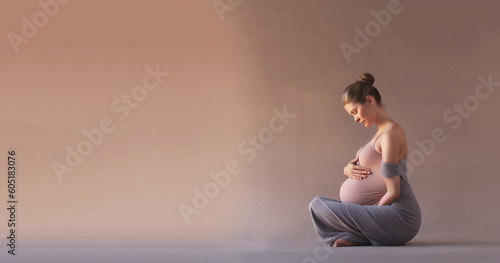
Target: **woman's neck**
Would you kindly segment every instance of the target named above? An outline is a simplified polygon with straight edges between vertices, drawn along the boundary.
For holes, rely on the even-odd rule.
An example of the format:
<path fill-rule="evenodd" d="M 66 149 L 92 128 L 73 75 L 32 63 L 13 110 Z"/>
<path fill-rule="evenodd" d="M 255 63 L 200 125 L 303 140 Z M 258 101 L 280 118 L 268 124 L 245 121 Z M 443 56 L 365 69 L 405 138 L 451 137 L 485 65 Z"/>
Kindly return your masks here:
<path fill-rule="evenodd" d="M 378 128 L 378 132 L 377 133 L 382 131 L 388 126 L 395 122 L 392 118 L 390 118 L 386 111 L 382 108 L 378 108 L 376 111 L 376 114 L 377 118 L 375 122 Z"/>

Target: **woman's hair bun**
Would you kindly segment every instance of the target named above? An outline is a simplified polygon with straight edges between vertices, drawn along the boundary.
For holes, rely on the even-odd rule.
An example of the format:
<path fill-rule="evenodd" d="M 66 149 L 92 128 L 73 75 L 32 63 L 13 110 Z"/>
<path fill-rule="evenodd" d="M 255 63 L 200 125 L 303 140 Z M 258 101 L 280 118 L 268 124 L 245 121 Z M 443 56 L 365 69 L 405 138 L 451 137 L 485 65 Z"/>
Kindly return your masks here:
<path fill-rule="evenodd" d="M 360 75 L 359 75 L 357 79 L 357 81 L 362 82 L 369 85 L 373 85 L 373 84 L 375 80 L 373 75 L 369 73 L 364 73 Z"/>

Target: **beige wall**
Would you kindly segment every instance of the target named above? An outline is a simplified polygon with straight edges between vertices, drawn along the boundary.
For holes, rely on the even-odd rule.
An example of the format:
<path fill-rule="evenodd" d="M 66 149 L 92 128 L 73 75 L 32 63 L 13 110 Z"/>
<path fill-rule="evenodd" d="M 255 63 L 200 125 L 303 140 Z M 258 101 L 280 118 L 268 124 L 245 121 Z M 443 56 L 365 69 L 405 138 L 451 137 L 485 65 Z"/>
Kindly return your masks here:
<path fill-rule="evenodd" d="M 418 239 L 498 239 L 498 185 L 500 181 L 497 167 L 500 127 L 498 120 L 499 85 L 481 89 L 478 100 L 475 92 L 481 77 L 500 83 L 498 2 L 492 1 L 401 1 L 399 6 L 391 6 L 391 21 L 370 38 L 370 42 L 346 59 L 340 48 L 341 43 L 355 45 L 356 27 L 364 31 L 366 23 L 377 23 L 370 11 L 388 10 L 388 1 L 342 1 L 254 0 L 232 1 L 233 6 L 219 16 L 212 0 L 172 1 L 75 1 L 51 6 L 53 17 L 38 21 L 38 32 L 14 46 L 9 39 L 14 35 L 23 36 L 24 17 L 43 19 L 42 8 L 36 1 L 11 1 L 0 4 L 0 75 L 1 146 L 5 160 L 9 149 L 17 149 L 18 230 L 22 237 L 45 238 L 155 237 L 168 238 L 286 238 L 311 239 L 316 237 L 307 206 L 316 195 L 338 198 L 339 187 L 344 180 L 343 167 L 376 132 L 376 127 L 365 128 L 354 122 L 341 106 L 341 93 L 361 72 L 373 73 L 390 116 L 404 127 L 415 168 L 409 179 L 421 204 L 424 219 Z M 66 164 L 67 146 L 75 149 L 88 141 L 81 131 L 98 129 L 102 119 L 105 132 L 101 140 L 71 171 L 56 175 L 52 162 Z M 194 189 L 215 186 L 211 171 L 233 172 L 225 188 L 217 188 L 208 204 L 185 221 L 179 209 L 180 203 L 193 206 Z M 154 69 L 158 65 L 161 72 L 168 72 L 156 89 L 146 91 L 146 97 L 133 107 L 121 102 L 122 95 L 139 94 L 148 66 Z M 447 139 L 418 161 L 419 141 L 430 140 L 435 129 L 441 129 Z M 464 115 L 454 112 L 454 105 L 469 103 Z M 284 121 L 277 117 L 285 109 L 294 116 Z M 0 184 L 5 206 L 7 187 L 5 179 Z M 0 218 L 8 219 L 7 209 L 0 209 Z M 6 223 L 1 223 L 0 233 L 8 233 Z M 252 146 L 252 136 L 257 136 L 258 146 Z M 157 80 L 151 76 L 147 83 L 154 84 Z M 126 106 L 130 115 L 122 115 Z M 6 160 L 0 166 L 6 171 Z"/>

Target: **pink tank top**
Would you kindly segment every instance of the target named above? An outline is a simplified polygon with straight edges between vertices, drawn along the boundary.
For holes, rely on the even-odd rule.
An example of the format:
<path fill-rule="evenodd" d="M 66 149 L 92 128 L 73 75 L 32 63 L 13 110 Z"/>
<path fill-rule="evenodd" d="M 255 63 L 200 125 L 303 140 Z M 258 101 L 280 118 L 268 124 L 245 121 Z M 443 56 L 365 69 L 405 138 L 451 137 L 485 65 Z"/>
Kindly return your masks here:
<path fill-rule="evenodd" d="M 356 155 L 359 159 L 356 165 L 359 165 L 370 168 L 372 173 L 367 175 L 363 180 L 347 178 L 341 186 L 340 191 L 340 201 L 346 203 L 352 203 L 364 205 L 376 205 L 385 194 L 387 191 L 384 178 L 381 174 L 380 164 L 382 160 L 382 155 L 375 151 L 374 144 L 377 139 L 394 123 L 392 123 L 384 129 L 384 131 L 374 140 L 369 142 L 359 149 Z M 364 147 L 369 144 L 370 144 L 370 147 Z"/>

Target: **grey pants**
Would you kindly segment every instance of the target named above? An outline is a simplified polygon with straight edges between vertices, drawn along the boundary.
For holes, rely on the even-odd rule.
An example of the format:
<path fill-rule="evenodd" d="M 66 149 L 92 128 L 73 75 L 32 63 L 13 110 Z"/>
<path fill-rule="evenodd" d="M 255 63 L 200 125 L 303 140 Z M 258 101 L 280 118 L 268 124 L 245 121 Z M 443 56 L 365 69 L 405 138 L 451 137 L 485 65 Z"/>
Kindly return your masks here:
<path fill-rule="evenodd" d="M 401 179 L 400 197 L 389 205 L 363 205 L 347 203 L 343 203 L 335 199 L 317 196 L 308 204 L 314 227 L 320 238 L 329 246 L 333 246 L 336 239 L 342 238 L 348 241 L 365 245 L 383 246 L 384 245 L 402 245 L 414 238 L 420 229 L 421 221 L 421 213 L 419 205 L 414 195 L 410 185 L 405 181 Z"/>

